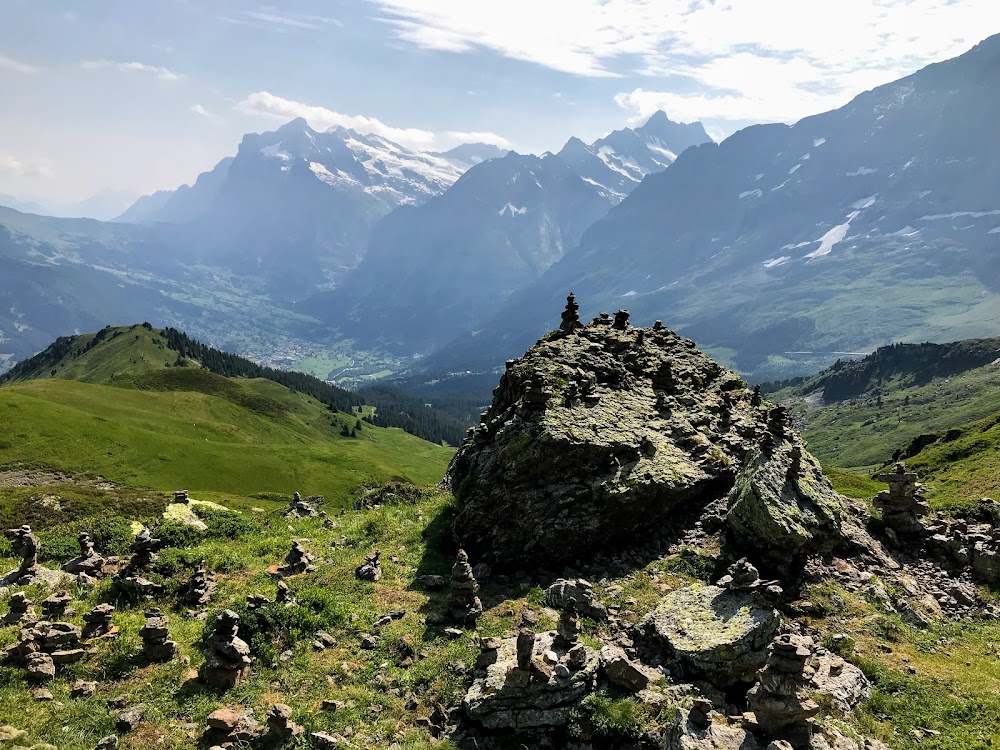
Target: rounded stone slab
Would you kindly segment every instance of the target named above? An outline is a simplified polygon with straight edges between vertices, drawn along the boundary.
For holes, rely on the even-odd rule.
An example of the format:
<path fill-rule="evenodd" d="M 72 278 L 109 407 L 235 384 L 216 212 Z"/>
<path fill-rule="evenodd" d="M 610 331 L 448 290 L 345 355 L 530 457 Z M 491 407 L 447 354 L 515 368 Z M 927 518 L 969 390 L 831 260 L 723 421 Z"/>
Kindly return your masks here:
<path fill-rule="evenodd" d="M 752 594 L 731 591 L 697 583 L 668 594 L 639 626 L 648 647 L 660 650 L 685 672 L 724 685 L 749 678 L 766 663 L 767 649 L 779 626 L 779 614 L 761 603 Z"/>

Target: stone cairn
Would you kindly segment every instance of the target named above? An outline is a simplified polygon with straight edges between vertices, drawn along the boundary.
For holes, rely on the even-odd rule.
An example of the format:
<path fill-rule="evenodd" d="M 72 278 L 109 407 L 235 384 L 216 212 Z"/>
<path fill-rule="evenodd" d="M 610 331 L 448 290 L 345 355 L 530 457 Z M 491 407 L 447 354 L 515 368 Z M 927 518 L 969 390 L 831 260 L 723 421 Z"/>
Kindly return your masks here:
<path fill-rule="evenodd" d="M 136 536 L 134 541 L 129 548 L 131 556 L 126 566 L 119 572 L 116 583 L 131 594 L 147 598 L 151 598 L 162 591 L 162 587 L 145 578 L 142 574 L 157 558 L 156 551 L 162 547 L 162 541 L 154 537 L 148 528 L 143 528 Z"/>
<path fill-rule="evenodd" d="M 299 492 L 295 492 L 292 500 L 288 508 L 283 515 L 287 518 L 294 519 L 308 517 L 315 517 L 319 515 L 318 509 L 310 502 L 303 500 Z"/>
<path fill-rule="evenodd" d="M 285 582 L 278 580 L 276 588 L 276 603 L 289 607 L 294 606 L 295 600 L 291 590 Z"/>
<path fill-rule="evenodd" d="M 119 629 L 111 623 L 115 607 L 105 602 L 94 607 L 91 611 L 84 614 L 83 619 L 85 623 L 82 634 L 85 640 L 117 636 Z"/>
<path fill-rule="evenodd" d="M 305 549 L 299 542 L 294 542 L 285 558 L 284 565 L 277 567 L 277 574 L 288 577 L 301 574 L 306 572 L 310 572 L 315 569 L 312 565 L 312 558 Z"/>
<path fill-rule="evenodd" d="M 285 704 L 275 704 L 266 712 L 266 719 L 265 730 L 260 739 L 260 744 L 266 748 L 280 748 L 285 747 L 296 738 L 304 734 L 304 727 L 291 721 L 292 708 Z"/>
<path fill-rule="evenodd" d="M 875 506 L 881 510 L 886 526 L 897 534 L 909 536 L 923 533 L 921 518 L 929 513 L 930 508 L 923 496 L 923 488 L 918 482 L 918 474 L 907 471 L 904 463 L 897 463 L 891 471 L 875 476 L 876 480 L 883 481 L 889 484 L 889 490 L 880 492 L 874 500 Z"/>
<path fill-rule="evenodd" d="M 196 606 L 203 606 L 208 604 L 216 588 L 214 577 L 202 562 L 195 571 L 185 586 L 183 597 L 183 602 Z"/>
<path fill-rule="evenodd" d="M 10 596 L 8 601 L 9 611 L 0 622 L 4 625 L 16 625 L 30 623 L 36 621 L 36 616 L 33 606 L 33 602 L 29 600 L 24 592 L 16 592 Z"/>
<path fill-rule="evenodd" d="M 64 616 L 68 607 L 72 603 L 73 597 L 66 591 L 54 593 L 42 602 L 42 609 L 43 619 L 50 621 L 54 621 Z"/>
<path fill-rule="evenodd" d="M 748 703 L 761 729 L 773 739 L 786 741 L 798 748 L 808 748 L 813 730 L 812 720 L 821 708 L 811 697 L 812 688 L 811 681 L 815 671 L 811 665 L 815 648 L 813 640 L 809 637 L 785 634 L 776 637 L 769 648 L 767 663 L 758 675 L 758 681 L 747 695 Z"/>
<path fill-rule="evenodd" d="M 66 563 L 62 566 L 62 570 L 71 574 L 85 574 L 92 577 L 96 577 L 102 575 L 105 559 L 97 553 L 90 537 L 86 532 L 82 532 L 77 536 L 80 549 L 80 555 Z"/>
<path fill-rule="evenodd" d="M 566 307 L 561 316 L 562 320 L 560 327 L 561 332 L 571 333 L 583 327 L 579 317 L 579 306 L 574 295 L 571 291 L 567 297 Z"/>
<path fill-rule="evenodd" d="M 199 679 L 209 686 L 221 689 L 228 689 L 239 685 L 248 670 L 251 663 L 249 645 L 238 637 L 240 617 L 231 610 L 226 610 L 217 616 L 211 636 L 206 640 L 204 652 L 205 660 L 199 672 Z"/>
<path fill-rule="evenodd" d="M 157 552 L 162 546 L 161 540 L 154 538 L 152 532 L 147 528 L 143 528 L 136 536 L 134 541 L 128 551 L 133 555 L 128 563 L 128 567 L 134 570 L 144 570 L 157 560 Z"/>
<path fill-rule="evenodd" d="M 37 681 L 49 679 L 55 676 L 56 666 L 76 662 L 86 656 L 86 651 L 80 647 L 81 629 L 69 623 L 42 621 L 25 625 L 19 633 L 18 641 L 0 653 L 0 663 L 18 664 L 24 667 L 29 678 Z"/>
<path fill-rule="evenodd" d="M 30 584 L 39 572 L 41 567 L 38 562 L 38 555 L 40 548 L 40 543 L 38 539 L 33 533 L 29 524 L 6 530 L 3 535 L 9 540 L 11 549 L 14 556 L 23 558 L 19 568 L 9 573 L 4 577 L 2 582 L 11 585 L 25 585 Z"/>
<path fill-rule="evenodd" d="M 190 500 L 189 494 L 187 490 L 180 490 L 173 493 L 174 503 L 179 504 L 188 504 Z"/>
<path fill-rule="evenodd" d="M 614 329 L 623 331 L 629 329 L 630 314 L 628 310 L 621 309 L 615 315 L 614 320 L 612 325 Z"/>
<path fill-rule="evenodd" d="M 159 608 L 151 608 L 145 612 L 146 620 L 144 626 L 140 629 L 139 634 L 142 639 L 142 651 L 145 658 L 151 662 L 166 662 L 171 660 L 178 654 L 178 647 L 175 641 L 169 640 L 168 621 Z"/>
<path fill-rule="evenodd" d="M 479 585 L 475 578 L 466 552 L 460 548 L 451 575 L 449 601 L 449 614 L 453 620 L 467 628 L 474 628 L 483 612 L 483 606 L 477 595 Z"/>
<path fill-rule="evenodd" d="M 527 411 L 544 411 L 548 403 L 554 392 L 549 386 L 544 374 L 541 370 L 537 370 L 532 373 L 530 380 L 525 383 L 522 402 L 524 407 Z"/>
<path fill-rule="evenodd" d="M 365 562 L 354 570 L 356 576 L 359 580 L 375 582 L 381 579 L 380 550 L 375 550 L 366 556 Z"/>
<path fill-rule="evenodd" d="M 772 596 L 781 596 L 783 591 L 777 580 L 771 581 L 766 581 L 761 578 L 757 569 L 744 557 L 732 565 L 727 570 L 727 575 L 720 579 L 717 585 L 721 588 L 739 592 L 757 592 L 766 593 Z"/>

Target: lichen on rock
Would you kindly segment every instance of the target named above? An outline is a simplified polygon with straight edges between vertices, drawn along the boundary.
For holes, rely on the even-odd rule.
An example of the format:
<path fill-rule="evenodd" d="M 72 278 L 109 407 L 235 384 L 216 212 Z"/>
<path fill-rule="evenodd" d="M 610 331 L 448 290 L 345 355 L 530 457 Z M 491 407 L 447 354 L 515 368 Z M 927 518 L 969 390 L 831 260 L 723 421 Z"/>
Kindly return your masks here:
<path fill-rule="evenodd" d="M 684 518 L 694 520 L 705 507 L 730 497 L 732 529 L 753 558 L 769 546 L 796 555 L 825 550 L 837 535 L 840 500 L 787 422 L 761 402 L 738 376 L 718 365 L 688 340 L 661 326 L 645 329 L 630 328 L 621 314 L 617 326 L 609 316 L 600 316 L 588 326 L 550 333 L 518 360 L 511 360 L 478 427 L 472 429 L 450 465 L 445 481 L 460 503 L 454 529 L 459 542 L 473 557 L 499 569 L 531 565 L 558 566 L 603 550 L 631 545 Z"/>

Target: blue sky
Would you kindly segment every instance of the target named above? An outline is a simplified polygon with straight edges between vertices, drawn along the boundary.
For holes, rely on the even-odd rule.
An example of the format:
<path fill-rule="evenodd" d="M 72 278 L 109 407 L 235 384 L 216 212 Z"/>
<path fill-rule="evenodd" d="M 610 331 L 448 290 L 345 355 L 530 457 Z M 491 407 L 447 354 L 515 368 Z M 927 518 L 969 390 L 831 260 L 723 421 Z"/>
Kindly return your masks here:
<path fill-rule="evenodd" d="M 614 128 L 637 123 L 661 107 L 676 121 L 702 120 L 717 139 L 755 121 L 789 121 L 841 105 L 860 92 L 962 52 L 1000 29 L 998 0 L 332 0 L 293 0 L 274 5 L 231 0 L 0 0 L 0 192 L 52 201 L 79 200 L 104 189 L 142 193 L 187 182 L 235 149 L 244 132 L 268 130 L 300 114 L 318 129 L 340 124 L 375 132 L 414 148 L 446 148 L 465 141 L 484 140 L 532 152 L 557 149 L 573 134 L 590 141 Z"/>

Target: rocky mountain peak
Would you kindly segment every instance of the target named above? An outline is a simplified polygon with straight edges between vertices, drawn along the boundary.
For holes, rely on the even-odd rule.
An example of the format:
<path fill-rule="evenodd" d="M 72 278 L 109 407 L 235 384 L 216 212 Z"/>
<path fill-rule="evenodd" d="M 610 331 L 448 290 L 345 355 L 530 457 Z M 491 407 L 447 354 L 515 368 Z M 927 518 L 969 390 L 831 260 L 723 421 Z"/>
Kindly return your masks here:
<path fill-rule="evenodd" d="M 461 504 L 454 530 L 467 551 L 492 565 L 563 564 L 601 549 L 626 547 L 675 522 L 725 525 L 734 544 L 763 566 L 784 568 L 813 553 L 829 549 L 839 540 L 844 506 L 799 438 L 782 408 L 770 408 L 741 379 L 698 350 L 693 342 L 656 323 L 652 328 L 631 328 L 628 311 L 600 315 L 585 327 L 576 320 L 575 300 L 570 299 L 560 330 L 546 335 L 520 359 L 511 361 L 479 426 L 472 429 L 452 462 L 446 477 Z"/>

